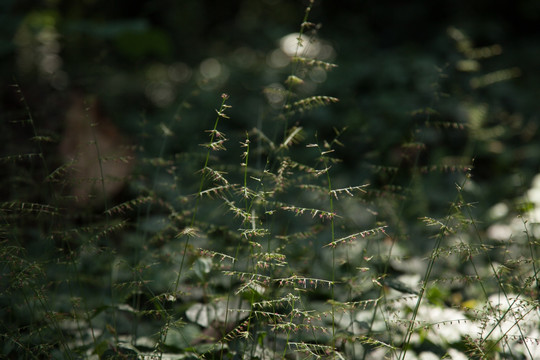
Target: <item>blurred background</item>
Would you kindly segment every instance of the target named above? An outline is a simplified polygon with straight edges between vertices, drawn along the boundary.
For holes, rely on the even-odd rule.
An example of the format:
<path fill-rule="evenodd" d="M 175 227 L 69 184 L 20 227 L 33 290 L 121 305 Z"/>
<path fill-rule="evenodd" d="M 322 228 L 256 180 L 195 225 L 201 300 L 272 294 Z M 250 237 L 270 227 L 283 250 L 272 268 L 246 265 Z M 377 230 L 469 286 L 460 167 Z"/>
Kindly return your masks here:
<path fill-rule="evenodd" d="M 237 286 L 222 274 L 223 259 L 212 261 L 201 248 L 232 255 L 248 264 L 257 260 L 250 245 L 241 250 L 240 222 L 219 197 L 193 201 L 204 186 L 223 185 L 218 181 L 200 182 L 209 130 L 213 127 L 224 93 L 228 94 L 227 119 L 220 119 L 218 129 L 228 137 L 227 151 L 212 152 L 211 167 L 226 172 L 228 182 L 243 184 L 242 152 L 247 132 L 252 143 L 249 155 L 249 169 L 255 178 L 264 170 L 276 175 L 283 153 L 304 166 L 291 169 L 291 183 L 269 196 L 270 216 L 261 216 L 261 223 L 272 230 L 270 243 L 286 255 L 288 265 L 272 275 L 307 274 L 315 278 L 358 279 L 359 288 L 353 291 L 366 300 L 380 297 L 376 280 L 393 274 L 419 277 L 432 254 L 434 233 L 447 227 L 423 217 L 450 218 L 453 236 L 444 237 L 446 249 L 431 276 L 430 297 L 457 305 L 499 292 L 507 281 L 516 292 L 537 299 L 535 242 L 540 236 L 540 140 L 538 103 L 540 95 L 540 0 L 413 0 L 407 1 L 315 0 L 304 28 L 302 55 L 319 62 L 314 66 L 299 66 L 291 61 L 309 1 L 303 0 L 116 0 L 1 0 L 0 5 L 0 210 L 0 237 L 3 265 L 2 284 L 14 284 L 1 298 L 0 314 L 8 335 L 30 333 L 28 344 L 41 345 L 46 313 L 37 304 L 32 314 L 27 298 L 41 299 L 40 291 L 48 295 L 53 313 L 64 314 L 95 309 L 103 327 L 123 309 L 105 304 L 129 304 L 138 310 L 163 303 L 182 315 L 192 305 L 206 304 Z M 333 252 L 322 246 L 334 235 L 334 224 L 321 225 L 307 214 L 310 208 L 329 210 L 327 191 L 308 191 L 331 179 L 333 189 L 369 184 L 365 193 L 352 199 L 344 194 L 334 209 L 345 220 L 336 222 L 336 233 L 348 235 L 388 225 L 387 232 L 340 250 L 343 263 L 337 268 Z M 339 102 L 291 115 L 283 126 L 286 80 L 292 73 L 299 77 L 294 101 L 314 96 L 336 97 Z M 151 319 L 134 314 L 138 319 L 133 326 L 130 316 L 119 316 L 118 334 L 160 335 L 164 318 Z M 259 133 L 280 144 L 284 128 L 303 127 L 302 140 L 277 155 Z M 315 142 L 325 151 L 325 141 L 336 149 L 329 179 L 304 169 L 324 169 Z M 469 274 L 478 275 L 470 254 L 484 271 L 481 286 L 469 285 Z M 283 204 L 308 208 L 304 217 L 282 212 Z M 188 248 L 187 236 L 192 226 L 205 230 Z M 314 293 L 313 303 L 335 297 L 320 287 Z M 269 187 L 250 177 L 248 186 L 262 193 Z M 180 352 L 192 345 L 167 338 Z M 175 275 L 187 252 L 186 275 Z M 54 339 L 63 336 L 54 325 L 45 331 Z M 342 287 L 337 298 L 351 300 L 349 288 Z M 102 339 L 117 338 L 117 330 L 110 327 Z M 231 190 L 230 201 L 245 202 L 241 195 Z M 191 294 L 174 303 L 179 288 Z M 107 348 L 88 338 L 85 346 Z M 78 305 L 74 294 L 82 294 L 84 309 Z M 183 337 L 194 328 L 187 325 Z"/>

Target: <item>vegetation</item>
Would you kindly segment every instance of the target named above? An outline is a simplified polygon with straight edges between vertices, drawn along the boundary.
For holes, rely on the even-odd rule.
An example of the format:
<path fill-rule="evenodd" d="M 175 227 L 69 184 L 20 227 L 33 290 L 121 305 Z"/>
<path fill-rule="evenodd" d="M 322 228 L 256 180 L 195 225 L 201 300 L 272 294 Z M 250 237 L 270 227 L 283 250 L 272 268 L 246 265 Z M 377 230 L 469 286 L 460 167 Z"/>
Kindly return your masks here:
<path fill-rule="evenodd" d="M 167 67 L 154 60 L 130 79 L 120 70 L 112 76 L 107 68 L 85 67 L 67 60 L 66 69 L 53 68 L 59 28 L 93 39 L 113 40 L 119 58 L 169 57 L 166 36 L 134 20 L 96 25 L 79 20 L 60 24 L 57 12 L 35 11 L 18 24 L 19 56 L 32 49 L 42 51 L 41 74 L 34 90 L 26 91 L 26 79 L 13 79 L 5 100 L 7 117 L 1 162 L 4 169 L 0 232 L 0 353 L 4 358 L 195 359 L 533 359 L 540 356 L 538 258 L 538 216 L 540 179 L 529 165 L 537 160 L 536 121 L 495 102 L 522 73 L 521 67 L 492 62 L 504 49 L 495 43 L 478 46 L 461 28 L 449 27 L 444 35 L 452 46 L 445 64 L 432 68 L 417 60 L 418 77 L 404 107 L 400 95 L 358 100 L 364 110 L 360 115 L 351 97 L 339 98 L 349 92 L 347 72 L 356 71 L 352 62 L 339 63 L 339 49 L 316 21 L 318 4 L 311 0 L 299 15 L 282 2 L 282 10 L 301 24 L 294 33 L 280 32 L 279 47 L 239 47 L 228 56 L 209 55 L 196 69 L 178 61 Z M 108 94 L 84 82 L 101 71 L 107 72 L 102 83 L 123 94 Z M 62 93 L 41 108 L 35 100 L 42 89 Z M 85 51 L 78 42 L 61 56 L 76 59 Z M 68 74 L 86 75 L 74 87 L 68 85 Z M 58 113 L 62 122 L 48 124 L 42 117 Z M 244 84 L 237 92 L 225 90 L 235 79 Z M 255 81 L 267 82 L 263 92 Z M 27 42 L 41 41 L 40 48 Z"/>

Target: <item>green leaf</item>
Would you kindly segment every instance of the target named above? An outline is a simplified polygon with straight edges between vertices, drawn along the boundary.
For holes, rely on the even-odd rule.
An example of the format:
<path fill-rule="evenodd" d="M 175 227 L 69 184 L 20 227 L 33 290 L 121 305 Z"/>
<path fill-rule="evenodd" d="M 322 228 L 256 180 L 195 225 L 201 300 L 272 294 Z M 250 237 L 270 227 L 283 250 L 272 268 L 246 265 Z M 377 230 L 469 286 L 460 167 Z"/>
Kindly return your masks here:
<path fill-rule="evenodd" d="M 212 259 L 210 258 L 205 257 L 201 258 L 198 258 L 195 262 L 193 266 L 193 269 L 196 275 L 200 280 L 205 281 L 207 273 L 208 274 L 209 274 L 212 268 Z"/>

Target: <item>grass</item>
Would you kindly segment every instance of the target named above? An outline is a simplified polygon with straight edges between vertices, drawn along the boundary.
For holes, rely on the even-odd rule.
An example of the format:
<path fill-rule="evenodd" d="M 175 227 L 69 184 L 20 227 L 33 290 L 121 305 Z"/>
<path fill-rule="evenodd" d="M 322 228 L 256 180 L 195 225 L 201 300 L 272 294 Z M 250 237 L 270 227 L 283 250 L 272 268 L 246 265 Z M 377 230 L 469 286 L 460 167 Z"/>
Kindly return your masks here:
<path fill-rule="evenodd" d="M 228 137 L 221 127 L 231 119 L 230 94 L 218 98 L 214 123 L 205 134 L 190 134 L 201 147 L 197 152 L 166 154 L 167 143 L 174 142 L 177 116 L 141 137 L 135 170 L 124 178 L 110 179 L 104 165 L 110 161 L 128 161 L 124 155 L 106 156 L 92 112 L 87 108 L 83 115 L 93 135 L 88 141 L 96 155 L 98 179 L 86 179 L 96 184 L 93 202 L 74 201 L 69 190 L 81 184 L 70 175 L 78 159 L 51 170 L 50 139 L 42 135 L 21 89 L 17 88 L 27 119 L 15 125 L 31 127 L 30 151 L 6 155 L 1 161 L 11 169 L 10 198 L 0 204 L 2 245 L 0 353 L 7 358 L 31 358 L 280 359 L 425 359 L 434 358 L 465 359 L 534 358 L 539 356 L 538 277 L 534 217 L 535 199 L 518 199 L 513 215 L 498 218 L 490 229 L 477 220 L 475 209 L 472 144 L 482 125 L 443 121 L 437 118 L 441 79 L 436 82 L 433 103 L 412 115 L 420 119 L 412 135 L 396 147 L 399 158 L 397 165 L 373 164 L 370 180 L 351 184 L 337 155 L 349 148 L 341 140 L 347 129 L 335 128 L 333 136 L 324 137 L 308 128 L 309 114 L 339 102 L 332 96 L 302 93 L 308 70 L 318 68 L 330 73 L 335 64 L 302 56 L 316 36 L 317 27 L 309 22 L 310 7 L 306 9 L 290 73 L 285 75 L 284 86 L 265 90 L 277 100 L 266 114 L 260 127 Z M 425 159 L 431 134 L 467 133 L 466 157 L 443 158 L 431 163 Z M 106 187 L 108 181 L 125 181 L 133 197 L 119 204 L 109 204 Z M 430 210 L 430 197 L 438 195 L 428 188 L 435 182 L 453 196 L 444 209 Z M 149 156 L 145 141 L 160 138 L 156 157 Z M 512 227 L 512 235 L 494 239 L 488 231 Z M 188 99 L 180 104 L 177 114 L 190 112 Z M 465 38 L 452 30 L 457 43 Z M 465 48 L 466 57 L 474 53 L 473 48 Z M 21 174 L 32 174 L 23 183 Z M 35 187 L 46 190 L 36 196 Z"/>

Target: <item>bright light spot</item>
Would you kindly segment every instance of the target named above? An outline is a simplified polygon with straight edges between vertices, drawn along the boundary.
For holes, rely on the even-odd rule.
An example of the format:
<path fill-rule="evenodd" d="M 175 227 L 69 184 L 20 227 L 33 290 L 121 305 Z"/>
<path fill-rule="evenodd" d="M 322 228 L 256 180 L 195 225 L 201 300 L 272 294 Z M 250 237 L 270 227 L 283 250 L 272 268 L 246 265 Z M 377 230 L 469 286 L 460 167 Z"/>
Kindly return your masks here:
<path fill-rule="evenodd" d="M 512 236 L 512 230 L 510 226 L 501 224 L 494 224 L 487 229 L 487 234 L 489 238 L 500 241 L 505 241 L 509 240 Z"/>
<path fill-rule="evenodd" d="M 171 104 L 174 99 L 174 92 L 172 87 L 169 82 L 161 81 L 152 81 L 147 84 L 145 90 L 145 94 L 156 106 L 160 107 L 164 107 Z"/>
<path fill-rule="evenodd" d="M 498 203 L 489 209 L 488 214 L 489 218 L 494 219 L 499 219 L 507 215 L 509 211 L 508 207 L 506 204 L 502 203 Z"/>
<path fill-rule="evenodd" d="M 181 83 L 187 82 L 191 77 L 192 72 L 189 66 L 184 63 L 180 62 L 173 64 L 168 67 L 167 71 L 169 79 L 174 82 Z"/>
<path fill-rule="evenodd" d="M 318 53 L 318 58 L 322 60 L 331 60 L 335 58 L 335 53 L 334 49 L 330 44 L 323 42 L 322 41 L 322 45 L 320 48 L 319 55 Z"/>
<path fill-rule="evenodd" d="M 538 226 L 538 221 L 540 218 L 540 213 L 535 219 L 535 223 L 531 223 L 531 230 L 532 236 L 536 239 L 538 239 L 540 236 L 540 226 Z"/>
<path fill-rule="evenodd" d="M 530 201 L 537 205 L 540 205 L 540 188 L 534 187 L 527 191 L 527 196 Z"/>
<path fill-rule="evenodd" d="M 474 72 L 480 70 L 480 64 L 479 62 L 475 60 L 468 59 L 466 60 L 461 60 L 457 62 L 456 67 L 459 71 L 468 72 Z"/>
<path fill-rule="evenodd" d="M 540 174 L 537 174 L 533 179 L 532 183 L 532 187 L 535 188 L 540 188 Z"/>
<path fill-rule="evenodd" d="M 200 71 L 203 76 L 204 77 L 208 79 L 214 79 L 220 76 L 220 75 L 222 71 L 222 67 L 220 63 L 217 59 L 213 58 L 208 58 L 203 61 L 200 65 Z"/>
<path fill-rule="evenodd" d="M 451 348 L 447 350 L 448 354 L 449 356 L 450 354 L 450 359 L 455 360 L 467 360 L 469 359 L 465 354 L 455 349 Z"/>
<path fill-rule="evenodd" d="M 537 225 L 540 221 L 540 209 L 538 204 L 537 203 L 535 208 L 528 211 L 527 216 L 528 220 L 531 224 L 531 226 L 533 225 Z M 535 236 L 537 235 L 536 233 Z"/>
<path fill-rule="evenodd" d="M 267 58 L 267 63 L 270 67 L 275 68 L 282 68 L 287 66 L 290 62 L 290 57 L 281 50 L 280 49 L 276 49 L 269 54 Z"/>
<path fill-rule="evenodd" d="M 277 83 L 276 83 L 269 85 L 264 91 L 264 93 L 270 105 L 276 108 L 280 107 L 285 99 L 285 89 L 282 84 Z"/>
<path fill-rule="evenodd" d="M 197 85 L 202 89 L 207 91 L 210 90 L 215 89 L 223 85 L 227 80 L 229 75 L 229 71 L 227 67 L 215 58 L 208 58 L 201 62 L 199 66 L 199 70 L 196 77 Z"/>
<path fill-rule="evenodd" d="M 297 55 L 312 58 L 318 56 L 321 49 L 321 45 L 318 41 L 311 38 L 305 35 L 300 36 L 300 33 L 291 33 L 281 38 L 280 42 L 280 48 L 283 52 L 289 56 L 293 56 Z"/>

